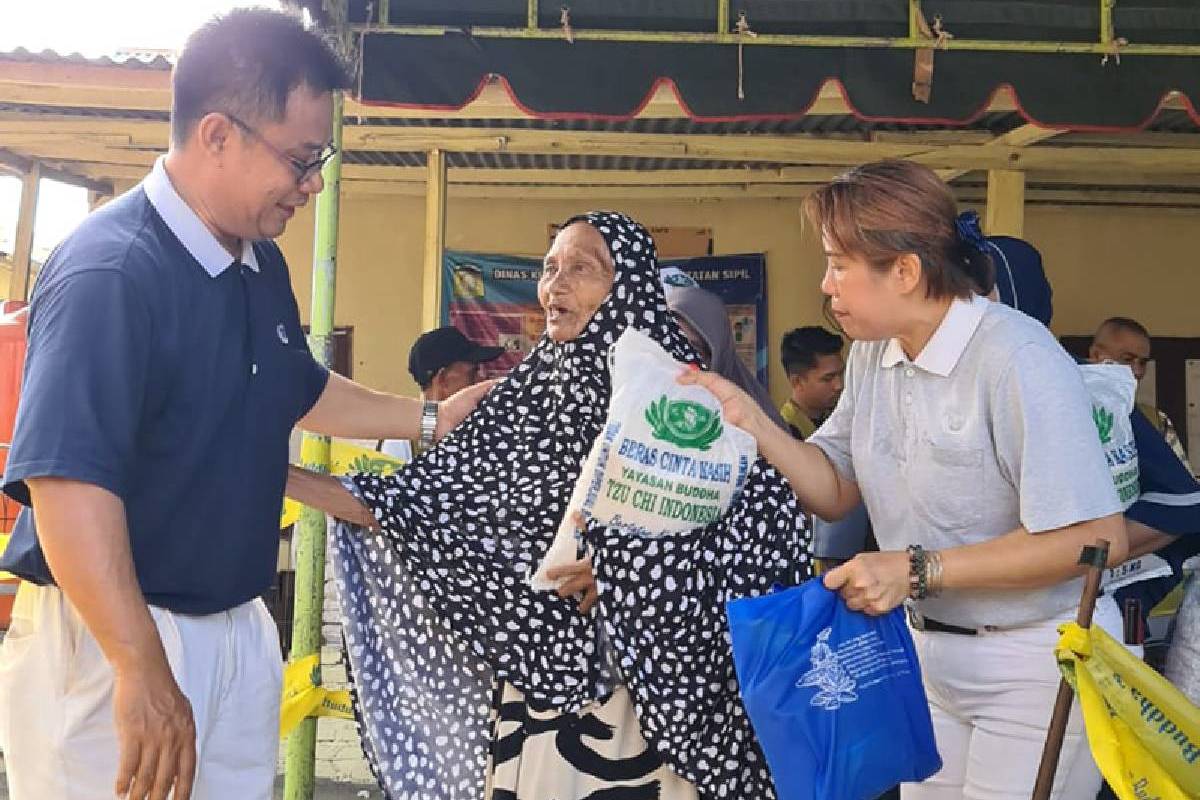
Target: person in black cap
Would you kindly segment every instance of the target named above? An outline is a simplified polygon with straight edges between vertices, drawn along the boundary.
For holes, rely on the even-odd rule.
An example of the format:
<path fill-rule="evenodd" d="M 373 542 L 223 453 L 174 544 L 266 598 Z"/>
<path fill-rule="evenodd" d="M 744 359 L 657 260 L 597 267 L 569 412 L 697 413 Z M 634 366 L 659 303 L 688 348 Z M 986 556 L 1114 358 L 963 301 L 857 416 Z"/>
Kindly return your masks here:
<path fill-rule="evenodd" d="M 424 399 L 436 402 L 446 398 L 460 390 L 479 382 L 479 366 L 499 358 L 504 352 L 503 347 L 478 345 L 453 326 L 445 326 L 423 334 L 410 349 L 408 370 L 421 389 Z"/>
<path fill-rule="evenodd" d="M 502 347 L 478 345 L 453 326 L 445 326 L 421 335 L 410 349 L 408 367 L 410 374 L 420 387 L 423 401 L 439 402 L 468 387 L 480 382 L 479 365 L 495 360 L 505 352 Z M 415 454 L 410 440 L 390 439 L 378 441 L 376 450 L 405 462 L 411 460 Z"/>

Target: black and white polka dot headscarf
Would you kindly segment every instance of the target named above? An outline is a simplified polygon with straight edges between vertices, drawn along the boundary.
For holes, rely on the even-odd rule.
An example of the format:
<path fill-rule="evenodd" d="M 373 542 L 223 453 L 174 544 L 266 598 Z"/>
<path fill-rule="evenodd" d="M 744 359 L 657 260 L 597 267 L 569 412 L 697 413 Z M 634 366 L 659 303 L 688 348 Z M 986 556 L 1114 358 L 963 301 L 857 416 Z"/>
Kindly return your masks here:
<path fill-rule="evenodd" d="M 485 772 L 492 681 L 511 682 L 532 706 L 572 712 L 611 693 L 615 679 L 629 686 L 644 735 L 671 768 L 698 786 L 702 797 L 767 799 L 775 794 L 737 692 L 724 613 L 725 600 L 765 592 L 775 583 L 794 584 L 808 574 L 808 528 L 784 479 L 760 458 L 726 518 L 689 534 L 647 540 L 598 526 L 587 532 L 601 589 L 600 610 L 584 618 L 573 601 L 530 589 L 525 578 L 535 570 L 554 538 L 587 452 L 602 428 L 611 394 L 607 352 L 626 327 L 644 331 L 682 362 L 700 362 L 665 305 L 653 240 L 642 226 L 617 213 L 595 212 L 566 221 L 592 224 L 604 237 L 616 267 L 612 289 L 578 339 L 558 344 L 545 336 L 454 433 L 393 477 L 355 476 L 352 486 L 374 512 L 384 532 L 376 537 L 341 526 L 331 558 L 344 617 L 344 630 L 365 752 L 389 797 L 479 800 Z M 603 638 L 617 655 L 621 676 L 609 675 Z"/>

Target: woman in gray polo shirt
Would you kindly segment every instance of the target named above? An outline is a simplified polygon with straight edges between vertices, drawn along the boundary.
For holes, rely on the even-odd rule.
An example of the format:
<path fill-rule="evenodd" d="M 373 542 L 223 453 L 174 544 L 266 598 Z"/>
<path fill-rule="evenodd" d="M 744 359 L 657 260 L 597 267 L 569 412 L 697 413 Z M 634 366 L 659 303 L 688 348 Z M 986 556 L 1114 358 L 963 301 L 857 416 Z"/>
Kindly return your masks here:
<path fill-rule="evenodd" d="M 784 435 L 735 388 L 712 374 L 689 373 L 680 380 L 705 384 L 724 402 L 727 419 L 755 434 L 762 454 L 784 472 L 804 506 L 824 519 L 836 519 L 864 500 L 883 552 L 864 553 L 823 577 L 854 609 L 881 615 L 910 599 L 916 641 L 944 768 L 927 782 L 903 787 L 904 798 L 1013 798 L 1030 796 L 1060 676 L 1053 655 L 1057 624 L 1073 618 L 1081 592 L 1079 550 L 1101 538 L 1110 541 L 1110 563 L 1121 563 L 1127 548 L 1120 506 L 1091 416 L 1091 403 L 1077 368 L 1046 328 L 1022 313 L 975 295 L 974 286 L 990 286 L 992 270 L 973 211 L 959 216 L 952 193 L 931 170 L 910 162 L 886 161 L 858 167 L 807 198 L 805 214 L 821 233 L 828 264 L 822 285 L 840 325 L 853 338 L 841 400 L 832 415 L 806 444 Z M 1076 708 L 1061 756 L 1055 797 L 1093 799 L 1100 783 Z M 1116 634 L 1121 627 L 1107 605 L 1095 621 Z"/>

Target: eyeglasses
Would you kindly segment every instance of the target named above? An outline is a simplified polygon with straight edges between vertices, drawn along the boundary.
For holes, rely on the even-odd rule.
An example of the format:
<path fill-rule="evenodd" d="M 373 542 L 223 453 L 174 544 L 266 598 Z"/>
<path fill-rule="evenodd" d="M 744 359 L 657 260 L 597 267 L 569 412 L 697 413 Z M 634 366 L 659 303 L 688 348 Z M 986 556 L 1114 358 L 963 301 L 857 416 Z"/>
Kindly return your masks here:
<path fill-rule="evenodd" d="M 322 169 L 325 164 L 339 151 L 331 142 L 315 158 L 307 162 L 302 161 L 281 151 L 252 126 L 228 112 L 220 112 L 239 128 L 259 142 L 278 159 L 282 162 L 287 164 L 296 175 L 297 184 L 302 184 Z"/>

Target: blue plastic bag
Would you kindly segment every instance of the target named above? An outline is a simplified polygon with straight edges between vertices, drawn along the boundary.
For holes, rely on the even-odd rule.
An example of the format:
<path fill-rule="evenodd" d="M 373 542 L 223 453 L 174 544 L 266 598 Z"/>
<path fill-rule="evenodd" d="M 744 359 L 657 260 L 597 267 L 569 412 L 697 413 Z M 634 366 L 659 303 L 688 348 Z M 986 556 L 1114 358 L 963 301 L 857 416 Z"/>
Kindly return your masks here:
<path fill-rule="evenodd" d="M 763 596 L 730 601 L 727 608 L 735 664 L 744 703 L 767 760 L 780 800 L 869 800 L 900 783 L 924 780 L 942 768 L 915 650 L 900 607 L 878 618 L 850 610 L 841 598 L 814 579 L 802 585 Z"/>

